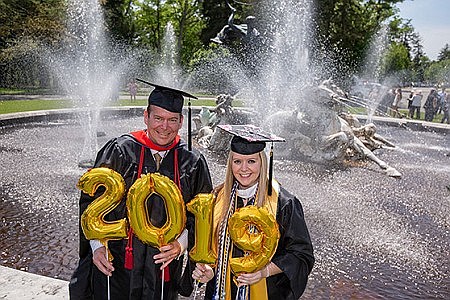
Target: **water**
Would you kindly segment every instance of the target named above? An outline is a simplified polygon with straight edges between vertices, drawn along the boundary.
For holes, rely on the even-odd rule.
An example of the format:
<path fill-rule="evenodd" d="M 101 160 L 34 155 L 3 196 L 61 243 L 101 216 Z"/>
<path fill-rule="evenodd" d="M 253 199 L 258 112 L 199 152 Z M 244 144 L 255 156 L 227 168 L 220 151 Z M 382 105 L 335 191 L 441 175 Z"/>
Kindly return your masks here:
<path fill-rule="evenodd" d="M 106 34 L 104 20 L 100 5 L 98 0 L 68 0 L 66 21 L 67 35 L 63 47 L 55 49 L 45 49 L 42 56 L 43 63 L 48 66 L 61 88 L 77 108 L 82 108 L 79 114 L 79 122 L 83 125 L 82 130 L 85 135 L 85 142 L 78 156 L 80 161 L 88 161 L 94 158 L 99 146 L 96 140 L 97 135 L 100 109 L 110 102 L 118 99 L 120 87 L 124 78 L 136 64 L 135 58 L 118 43 L 112 43 Z"/>
<path fill-rule="evenodd" d="M 388 178 L 375 164 L 363 163 L 353 167 L 328 168 L 324 166 L 292 160 L 279 160 L 275 149 L 275 177 L 302 202 L 314 247 L 317 261 L 312 273 L 303 299 L 448 299 L 450 295 L 450 231 L 449 179 L 450 175 L 448 136 L 431 132 L 414 132 L 400 128 L 380 126 L 378 132 L 399 146 L 398 150 L 377 150 L 379 157 L 397 167 L 403 175 L 402 179 Z M 0 264 L 34 273 L 68 280 L 77 263 L 78 235 L 78 191 L 74 185 L 85 170 L 78 167 L 77 155 L 84 142 L 80 126 L 75 119 L 0 128 L 0 209 L 1 221 L 0 234 Z M 144 126 L 142 116 L 127 118 L 111 118 L 101 122 L 101 129 L 106 135 L 97 139 L 101 146 L 107 139 Z M 225 160 L 205 151 L 215 185 L 224 178 Z"/>

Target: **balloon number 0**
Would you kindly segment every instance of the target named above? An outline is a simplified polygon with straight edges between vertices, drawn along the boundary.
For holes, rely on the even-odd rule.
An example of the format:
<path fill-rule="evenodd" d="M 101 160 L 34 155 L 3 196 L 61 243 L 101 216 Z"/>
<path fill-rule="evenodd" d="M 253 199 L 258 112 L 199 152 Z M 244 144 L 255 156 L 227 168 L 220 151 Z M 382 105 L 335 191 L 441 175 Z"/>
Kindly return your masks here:
<path fill-rule="evenodd" d="M 143 242 L 157 248 L 167 244 L 175 240 L 181 233 L 185 227 L 186 219 L 185 207 L 180 190 L 174 182 L 169 178 L 158 173 L 151 173 L 143 175 L 133 184 L 128 193 L 127 200 L 128 218 L 136 236 Z M 153 225 L 150 220 L 146 206 L 147 201 L 150 201 L 150 196 L 155 193 L 159 194 L 164 199 L 167 212 L 167 219 L 164 225 L 160 228 Z"/>
<path fill-rule="evenodd" d="M 126 201 L 129 223 L 137 237 L 143 242 L 157 248 L 169 243 L 176 239 L 184 229 L 186 221 L 186 207 L 195 217 L 195 244 L 189 254 L 192 260 L 213 265 L 217 258 L 217 244 L 214 237 L 212 224 L 214 200 L 213 194 L 202 193 L 193 198 L 185 207 L 181 192 L 175 183 L 169 178 L 158 173 L 150 173 L 141 176 L 131 187 L 128 192 Z M 231 269 L 235 274 L 255 272 L 265 266 L 271 259 L 275 252 L 280 234 L 277 223 L 273 215 L 265 208 L 258 208 L 254 206 L 248 206 L 237 210 L 228 221 L 230 236 L 236 246 L 249 253 L 245 256 L 240 258 L 231 258 L 230 263 Z M 79 189 L 93 197 L 99 186 L 105 186 L 105 192 L 93 201 L 84 212 L 81 217 L 81 224 L 83 232 L 87 239 L 96 239 L 104 242 L 108 240 L 127 238 L 128 221 L 124 219 L 109 222 L 104 219 L 105 215 L 118 206 L 122 199 L 125 191 L 125 181 L 119 173 L 107 168 L 94 168 L 85 173 L 80 179 L 77 185 Z M 167 215 L 167 222 L 161 227 L 156 227 L 151 223 L 146 206 L 150 196 L 155 193 L 159 195 L 164 199 Z M 250 230 L 251 226 L 257 230 Z"/>

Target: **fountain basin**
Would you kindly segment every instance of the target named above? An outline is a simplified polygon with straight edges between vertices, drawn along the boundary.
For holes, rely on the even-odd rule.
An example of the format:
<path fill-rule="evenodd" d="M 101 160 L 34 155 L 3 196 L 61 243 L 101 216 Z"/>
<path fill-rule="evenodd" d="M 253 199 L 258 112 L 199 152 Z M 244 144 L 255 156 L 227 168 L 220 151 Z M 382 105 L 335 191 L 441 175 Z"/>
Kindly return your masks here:
<path fill-rule="evenodd" d="M 333 168 L 292 160 L 277 160 L 275 147 L 275 177 L 302 202 L 315 250 L 316 262 L 303 299 L 418 299 L 448 299 L 450 295 L 450 258 L 449 231 L 450 219 L 449 192 L 450 165 L 448 132 L 415 131 L 402 127 L 387 126 L 379 123 L 378 132 L 398 146 L 397 150 L 378 149 L 376 154 L 403 173 L 402 179 L 388 178 L 374 164 L 364 163 L 350 167 L 342 166 Z M 0 214 L 2 218 L 0 233 L 0 264 L 32 273 L 68 280 L 77 263 L 78 249 L 78 191 L 75 186 L 84 169 L 78 167 L 79 150 L 84 142 L 77 119 L 46 112 L 37 123 L 35 111 L 31 119 L 0 125 Z M 106 134 L 97 138 L 99 145 L 118 135 L 144 127 L 141 108 L 134 108 L 132 113 L 123 108 L 104 113 L 99 129 Z M 206 150 L 202 150 L 207 158 L 214 184 L 219 184 L 224 177 L 225 160 Z"/>

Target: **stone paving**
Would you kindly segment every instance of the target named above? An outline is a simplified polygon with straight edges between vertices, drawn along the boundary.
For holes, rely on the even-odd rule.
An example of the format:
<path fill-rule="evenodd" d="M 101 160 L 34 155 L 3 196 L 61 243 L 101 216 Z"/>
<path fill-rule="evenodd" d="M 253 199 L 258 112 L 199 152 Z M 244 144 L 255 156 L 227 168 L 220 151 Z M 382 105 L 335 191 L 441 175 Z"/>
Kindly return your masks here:
<path fill-rule="evenodd" d="M 15 300 L 24 299 L 47 300 L 56 299 L 60 300 L 69 299 L 68 290 L 68 282 L 66 281 L 38 275 L 1 266 L 0 267 L 0 299 L 8 299 Z"/>

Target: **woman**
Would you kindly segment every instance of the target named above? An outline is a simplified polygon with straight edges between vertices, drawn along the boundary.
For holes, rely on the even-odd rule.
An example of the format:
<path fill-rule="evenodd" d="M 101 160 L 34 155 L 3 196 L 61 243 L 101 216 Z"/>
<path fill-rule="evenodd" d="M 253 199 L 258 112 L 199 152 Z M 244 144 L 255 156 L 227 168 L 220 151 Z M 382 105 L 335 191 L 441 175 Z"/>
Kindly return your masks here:
<path fill-rule="evenodd" d="M 402 98 L 402 92 L 401 88 L 397 88 L 395 91 L 395 96 L 392 105 L 391 109 L 392 111 L 392 117 L 396 117 L 400 116 L 400 114 L 398 110 L 400 102 Z"/>
<path fill-rule="evenodd" d="M 297 299 L 301 296 L 305 289 L 308 277 L 314 264 L 313 250 L 308 230 L 304 218 L 302 206 L 298 199 L 274 181 L 268 186 L 269 179 L 267 157 L 264 151 L 266 141 L 251 141 L 239 136 L 234 136 L 231 142 L 231 150 L 228 158 L 225 182 L 215 189 L 216 199 L 214 210 L 215 238 L 217 238 L 218 256 L 217 265 L 214 269 L 208 265 L 198 263 L 192 275 L 194 279 L 207 284 L 205 299 L 265 299 L 259 294 L 254 296 L 249 290 L 249 286 L 265 280 L 268 299 Z M 227 231 L 228 226 L 219 226 L 231 216 L 235 210 L 247 205 L 254 205 L 258 207 L 266 207 L 274 215 L 279 226 L 280 236 L 276 251 L 270 262 L 254 273 L 240 274 L 232 280 L 228 266 L 230 257 L 240 257 L 245 254 L 231 242 L 228 247 L 226 242 L 229 235 Z M 233 130 L 228 130 L 235 135 L 237 126 L 232 126 Z M 223 253 L 232 253 L 231 256 Z"/>

